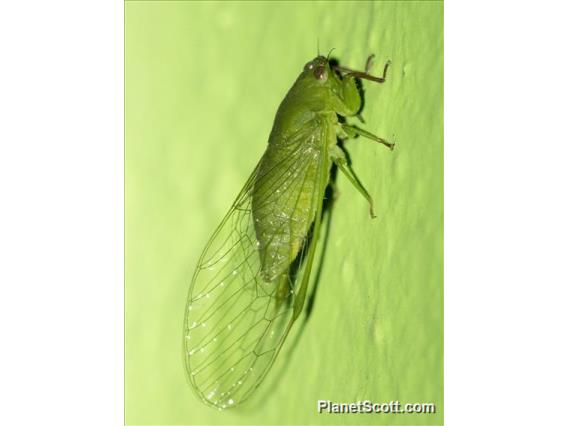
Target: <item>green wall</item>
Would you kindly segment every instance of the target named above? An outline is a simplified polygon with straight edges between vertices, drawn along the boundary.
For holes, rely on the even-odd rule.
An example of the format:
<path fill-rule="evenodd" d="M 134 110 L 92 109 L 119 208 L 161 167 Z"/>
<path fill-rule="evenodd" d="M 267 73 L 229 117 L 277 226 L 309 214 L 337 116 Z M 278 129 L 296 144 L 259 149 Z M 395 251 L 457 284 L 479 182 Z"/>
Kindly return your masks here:
<path fill-rule="evenodd" d="M 443 420 L 443 2 L 363 2 L 247 3 L 141 2 L 127 1 L 125 7 L 125 401 L 126 424 L 441 424 Z M 371 221 L 365 201 L 342 175 L 337 178 L 339 196 L 334 211 L 330 237 L 313 312 L 304 327 L 296 324 L 270 374 L 253 398 L 236 409 L 220 412 L 205 406 L 195 398 L 185 377 L 182 353 L 182 325 L 189 280 L 202 249 L 263 152 L 277 106 L 306 62 L 316 56 L 318 39 L 322 54 L 335 47 L 333 54 L 347 66 L 362 68 L 368 53 L 376 53 L 374 72 L 379 75 L 385 60 L 393 60 L 386 84 L 364 83 L 366 129 L 397 142 L 394 152 L 361 138 L 346 143 L 355 170 L 375 199 L 377 218 Z M 437 414 L 316 414 L 317 399 L 347 402 L 369 399 L 376 402 L 435 402 Z"/>

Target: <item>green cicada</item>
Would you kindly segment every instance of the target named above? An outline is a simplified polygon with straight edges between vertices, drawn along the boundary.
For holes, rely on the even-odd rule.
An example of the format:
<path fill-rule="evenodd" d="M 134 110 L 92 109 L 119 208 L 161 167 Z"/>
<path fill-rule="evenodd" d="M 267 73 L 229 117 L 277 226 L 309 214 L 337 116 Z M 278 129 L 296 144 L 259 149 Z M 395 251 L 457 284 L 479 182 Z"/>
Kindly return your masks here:
<path fill-rule="evenodd" d="M 337 138 L 361 136 L 381 143 L 392 149 L 393 144 L 353 125 L 346 124 L 343 118 L 357 116 L 362 102 L 356 78 L 384 83 L 389 63 L 385 65 L 382 78 L 368 75 L 370 56 L 365 71 L 357 71 L 331 64 L 327 57 L 318 56 L 307 64 L 279 106 L 265 152 L 227 214 L 205 247 L 192 279 L 185 315 L 184 334 L 185 363 L 192 387 L 203 401 L 220 409 L 236 405 L 247 399 L 266 376 L 294 322 L 302 312 L 319 233 L 325 189 L 329 182 L 332 162 L 340 169 L 368 201 L 373 217 L 373 201 L 350 168 L 344 153 L 337 145 Z"/>

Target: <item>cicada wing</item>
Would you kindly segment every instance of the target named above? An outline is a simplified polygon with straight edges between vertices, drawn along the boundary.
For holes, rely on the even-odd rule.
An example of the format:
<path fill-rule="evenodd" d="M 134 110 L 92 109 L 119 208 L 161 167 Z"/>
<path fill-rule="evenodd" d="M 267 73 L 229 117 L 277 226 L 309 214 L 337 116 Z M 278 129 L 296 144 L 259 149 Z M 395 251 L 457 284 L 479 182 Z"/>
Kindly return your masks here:
<path fill-rule="evenodd" d="M 270 368 L 302 305 L 309 276 L 315 243 L 303 246 L 297 258 L 298 269 L 292 273 L 282 275 L 277 281 L 267 282 L 263 279 L 258 241 L 256 237 L 252 211 L 252 198 L 255 181 L 260 177 L 258 165 L 225 218 L 215 232 L 204 250 L 191 283 L 185 319 L 185 360 L 190 380 L 198 395 L 207 403 L 220 408 L 236 405 L 246 399 L 261 382 Z M 287 181 L 281 188 L 290 188 L 279 192 L 281 196 L 289 198 L 292 203 L 299 195 L 295 190 L 305 178 L 310 167 L 328 167 L 310 157 L 306 158 L 299 142 L 298 146 L 266 173 L 277 173 L 282 182 Z M 318 212 L 323 195 L 323 188 L 313 192 L 313 206 Z M 290 176 L 299 184 L 290 186 Z M 271 179 L 272 184 L 278 183 L 278 179 Z M 319 227 L 319 216 L 315 222 Z"/>

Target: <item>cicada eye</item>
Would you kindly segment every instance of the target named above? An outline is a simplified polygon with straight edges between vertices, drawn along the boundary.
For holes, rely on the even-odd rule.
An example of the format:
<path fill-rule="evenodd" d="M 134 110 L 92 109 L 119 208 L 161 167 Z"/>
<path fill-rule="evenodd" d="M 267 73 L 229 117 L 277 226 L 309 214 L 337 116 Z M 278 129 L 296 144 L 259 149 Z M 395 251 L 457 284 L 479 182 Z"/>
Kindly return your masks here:
<path fill-rule="evenodd" d="M 322 80 L 323 81 L 327 80 L 327 74 L 325 68 L 326 67 L 320 66 L 314 70 L 314 75 L 318 80 Z"/>
<path fill-rule="evenodd" d="M 312 70 L 314 67 L 313 61 L 312 63 L 311 61 L 307 63 L 306 64 L 304 68 L 305 71 Z"/>

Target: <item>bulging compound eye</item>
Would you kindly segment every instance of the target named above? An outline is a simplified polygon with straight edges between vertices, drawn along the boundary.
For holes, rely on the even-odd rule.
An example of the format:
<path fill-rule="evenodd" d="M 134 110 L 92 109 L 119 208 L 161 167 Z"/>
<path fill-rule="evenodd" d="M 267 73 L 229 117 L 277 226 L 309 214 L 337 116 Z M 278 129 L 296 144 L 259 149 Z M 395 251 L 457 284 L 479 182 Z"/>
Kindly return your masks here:
<path fill-rule="evenodd" d="M 327 74 L 324 66 L 318 66 L 314 71 L 314 76 L 319 80 L 325 81 L 327 78 Z"/>
<path fill-rule="evenodd" d="M 305 71 L 312 70 L 314 67 L 314 65 L 312 61 L 311 61 L 307 63 L 306 64 L 304 68 Z"/>

